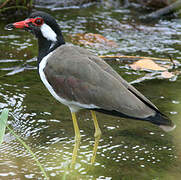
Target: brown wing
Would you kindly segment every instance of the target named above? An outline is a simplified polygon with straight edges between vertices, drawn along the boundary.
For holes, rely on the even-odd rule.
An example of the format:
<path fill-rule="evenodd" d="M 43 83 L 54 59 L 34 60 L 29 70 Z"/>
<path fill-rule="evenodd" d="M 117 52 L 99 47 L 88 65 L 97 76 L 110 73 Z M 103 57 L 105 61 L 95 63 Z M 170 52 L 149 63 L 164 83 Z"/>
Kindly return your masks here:
<path fill-rule="evenodd" d="M 97 64 L 105 71 L 112 75 L 113 76 L 118 80 L 130 91 L 138 97 L 138 98 L 147 103 L 152 107 L 153 107 L 153 108 L 158 110 L 156 106 L 142 94 L 133 86 L 130 84 L 125 80 L 110 66 L 103 60 L 89 51 L 88 50 L 84 51 L 85 49 L 76 46 L 77 50 L 82 54 L 83 54 L 87 53 L 86 54 L 89 58 L 90 59 Z"/>
<path fill-rule="evenodd" d="M 138 118 L 145 118 L 152 115 L 155 115 L 155 111 L 148 106 L 135 95 L 137 93 L 140 97 L 145 99 L 145 101 L 150 102 L 146 98 L 133 88 L 125 81 L 121 78 L 117 74 L 113 69 L 102 60 L 98 58 L 93 57 L 89 51 L 72 46 L 63 45 L 51 56 L 51 60 L 48 58 L 46 69 L 44 69 L 45 74 L 48 78 L 47 79 L 58 95 L 66 99 L 71 101 L 75 101 L 84 104 L 93 104 L 103 109 L 111 111 L 113 110 L 124 114 L 130 116 Z M 135 94 L 128 90 L 130 86 L 135 93 Z"/>

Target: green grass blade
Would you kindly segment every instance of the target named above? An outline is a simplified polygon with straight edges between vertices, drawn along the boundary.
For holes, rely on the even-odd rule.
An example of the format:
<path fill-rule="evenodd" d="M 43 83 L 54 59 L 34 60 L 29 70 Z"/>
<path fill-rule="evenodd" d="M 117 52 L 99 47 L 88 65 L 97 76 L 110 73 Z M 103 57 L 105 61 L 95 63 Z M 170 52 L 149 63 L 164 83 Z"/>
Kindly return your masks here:
<path fill-rule="evenodd" d="M 34 159 L 36 162 L 36 163 L 39 167 L 44 176 L 47 180 L 49 179 L 43 167 L 35 155 L 30 148 L 17 134 L 8 126 L 7 125 L 7 129 L 11 132 L 10 133 L 14 135 L 17 140 L 24 146 Z"/>
<path fill-rule="evenodd" d="M 4 109 L 1 114 L 0 117 L 0 145 L 3 141 L 3 139 L 5 132 L 6 127 L 10 132 L 12 134 L 13 134 L 16 139 L 24 146 L 34 159 L 36 162 L 36 163 L 39 167 L 44 176 L 47 180 L 49 179 L 43 167 L 39 161 L 38 160 L 34 153 L 33 153 L 28 145 L 13 131 L 7 124 L 8 114 L 9 110 L 8 109 Z"/>
<path fill-rule="evenodd" d="M 5 133 L 6 125 L 8 117 L 8 113 L 10 111 L 7 109 L 3 109 L 3 110 L 0 116 L 0 144 L 2 144 L 4 135 Z"/>

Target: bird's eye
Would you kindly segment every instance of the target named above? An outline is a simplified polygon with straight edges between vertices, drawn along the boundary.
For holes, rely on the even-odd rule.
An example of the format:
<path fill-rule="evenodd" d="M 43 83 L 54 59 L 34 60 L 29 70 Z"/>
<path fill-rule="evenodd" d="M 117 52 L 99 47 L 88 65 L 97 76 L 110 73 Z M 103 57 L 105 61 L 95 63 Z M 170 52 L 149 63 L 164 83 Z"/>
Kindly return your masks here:
<path fill-rule="evenodd" d="M 36 18 L 34 22 L 35 24 L 39 26 L 43 24 L 43 19 L 41 18 Z"/>

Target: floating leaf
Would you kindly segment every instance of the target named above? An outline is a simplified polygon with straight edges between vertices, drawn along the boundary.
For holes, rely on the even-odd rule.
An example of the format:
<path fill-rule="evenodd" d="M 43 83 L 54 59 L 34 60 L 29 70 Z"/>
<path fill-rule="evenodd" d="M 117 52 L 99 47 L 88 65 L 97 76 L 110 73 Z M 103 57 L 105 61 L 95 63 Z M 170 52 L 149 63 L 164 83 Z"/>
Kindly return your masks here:
<path fill-rule="evenodd" d="M 147 69 L 148 70 L 161 71 L 165 71 L 168 69 L 165 67 L 163 67 L 157 64 L 155 64 L 157 63 L 149 59 L 144 58 L 146 59 L 139 60 L 130 65 L 131 68 L 135 70 L 143 70 Z"/>
<path fill-rule="evenodd" d="M 0 145 L 3 141 L 3 138 L 5 133 L 7 118 L 8 120 L 8 112 L 9 110 L 8 109 L 4 109 L 1 114 L 0 117 Z"/>

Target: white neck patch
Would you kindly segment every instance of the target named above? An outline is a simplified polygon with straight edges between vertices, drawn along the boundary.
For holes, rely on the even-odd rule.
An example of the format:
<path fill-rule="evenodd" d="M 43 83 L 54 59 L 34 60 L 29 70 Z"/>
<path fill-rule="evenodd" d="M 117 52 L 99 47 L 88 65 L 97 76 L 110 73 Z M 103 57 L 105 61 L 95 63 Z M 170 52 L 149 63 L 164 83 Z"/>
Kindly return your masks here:
<path fill-rule="evenodd" d="M 55 32 L 54 32 L 50 26 L 45 23 L 41 26 L 41 29 L 40 27 L 43 36 L 47 39 L 54 42 L 57 41 L 57 36 Z"/>

